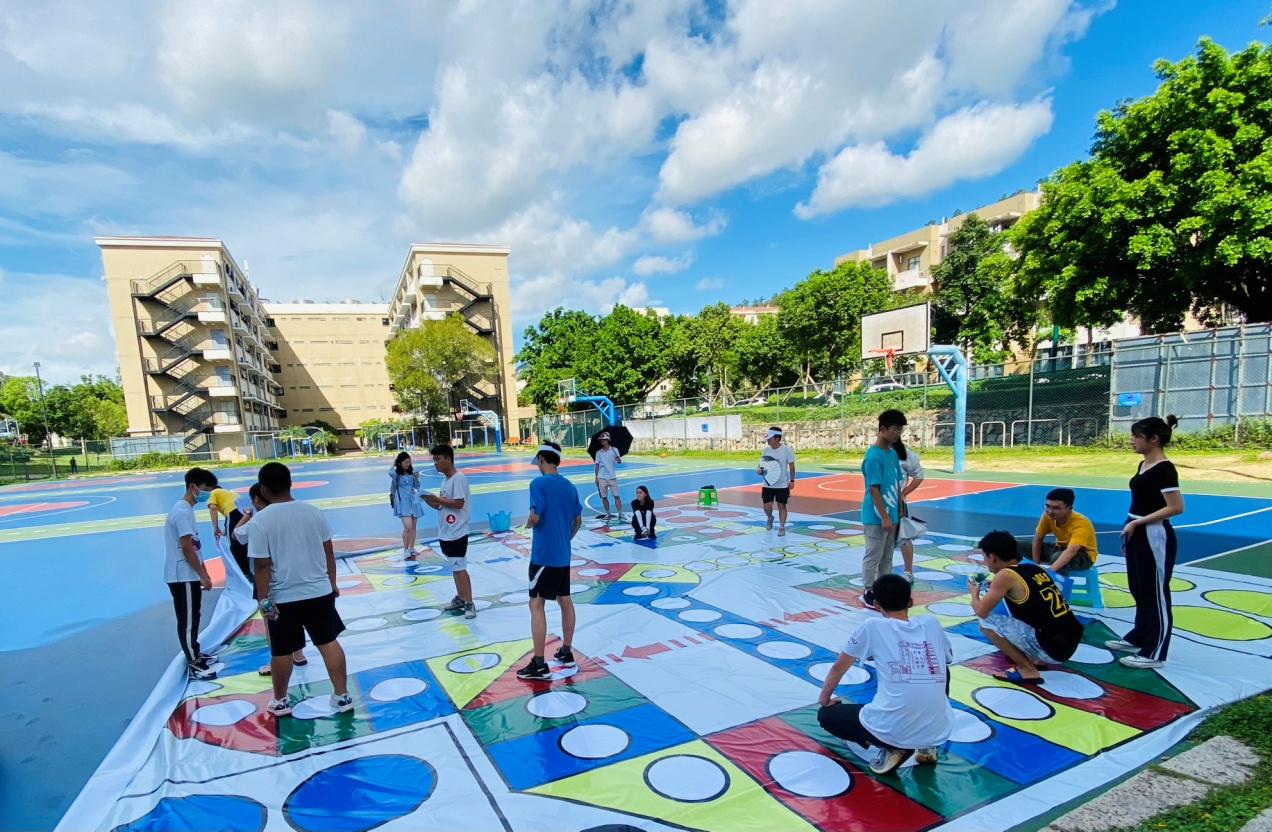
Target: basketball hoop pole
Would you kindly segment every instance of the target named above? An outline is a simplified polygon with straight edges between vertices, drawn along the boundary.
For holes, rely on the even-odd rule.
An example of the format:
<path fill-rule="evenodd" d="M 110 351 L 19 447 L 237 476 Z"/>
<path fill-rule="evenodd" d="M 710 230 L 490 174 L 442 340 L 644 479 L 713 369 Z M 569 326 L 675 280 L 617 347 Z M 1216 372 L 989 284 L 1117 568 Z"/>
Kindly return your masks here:
<path fill-rule="evenodd" d="M 968 377 L 968 362 L 962 352 L 957 346 L 947 345 L 932 345 L 928 351 L 940 375 L 954 395 L 955 403 L 954 428 L 955 426 L 953 473 L 963 473 L 964 469 L 966 440 L 966 420 Z"/>

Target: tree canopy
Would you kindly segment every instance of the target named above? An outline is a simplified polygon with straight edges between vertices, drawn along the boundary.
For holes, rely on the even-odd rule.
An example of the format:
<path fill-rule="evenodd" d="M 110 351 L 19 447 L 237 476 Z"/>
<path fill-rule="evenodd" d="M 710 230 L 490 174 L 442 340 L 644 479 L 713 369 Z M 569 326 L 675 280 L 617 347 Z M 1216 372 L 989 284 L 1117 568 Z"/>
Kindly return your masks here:
<path fill-rule="evenodd" d="M 441 320 L 425 321 L 420 327 L 403 330 L 388 343 L 386 354 L 386 368 L 394 387 L 395 395 L 403 412 L 414 412 L 427 423 L 440 422 L 456 402 L 456 394 L 463 386 L 474 383 L 492 372 L 490 365 L 497 360 L 497 353 L 491 344 L 468 328 L 459 314 L 452 314 Z"/>
<path fill-rule="evenodd" d="M 826 378 L 851 372 L 862 366 L 860 316 L 894 307 L 900 298 L 893 290 L 892 279 L 883 271 L 863 262 L 843 262 L 830 272 L 816 270 L 779 297 L 778 329 L 797 355 L 803 380 L 812 383 L 816 377 Z"/>
<path fill-rule="evenodd" d="M 15 418 L 31 443 L 38 444 L 46 440 L 44 409 L 47 409 L 49 430 L 65 438 L 97 440 L 120 436 L 126 433 L 128 424 L 122 389 L 117 382 L 103 376 L 92 377 L 84 375 L 76 385 L 44 385 L 44 408 L 41 407 L 36 376 L 9 376 L 0 387 L 0 411 Z"/>

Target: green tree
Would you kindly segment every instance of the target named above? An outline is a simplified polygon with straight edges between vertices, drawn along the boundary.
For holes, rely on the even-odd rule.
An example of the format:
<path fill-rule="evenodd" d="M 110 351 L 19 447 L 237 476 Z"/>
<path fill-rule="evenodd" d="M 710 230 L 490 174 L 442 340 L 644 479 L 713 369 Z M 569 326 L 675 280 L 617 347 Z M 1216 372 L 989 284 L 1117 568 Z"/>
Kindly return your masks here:
<path fill-rule="evenodd" d="M 387 346 L 386 368 L 395 388 L 395 394 L 403 411 L 414 411 L 427 423 L 438 424 L 450 410 L 457 390 L 490 374 L 498 355 L 491 344 L 467 328 L 461 315 L 453 314 L 441 320 L 424 322 L 420 327 L 401 331 Z"/>
<path fill-rule="evenodd" d="M 1014 289 L 1014 259 L 1005 249 L 1005 235 L 993 233 L 987 223 L 973 212 L 950 237 L 948 255 L 932 270 L 936 289 L 932 300 L 935 343 L 958 345 L 979 363 L 992 363 L 1004 361 L 1011 356 L 1013 343 L 1027 349 L 1038 314 L 1036 302 L 1024 299 Z"/>
<path fill-rule="evenodd" d="M 787 386 L 798 382 L 800 375 L 800 365 L 799 356 L 783 335 L 776 315 L 767 315 L 759 318 L 756 324 L 745 326 L 736 342 L 737 366 L 738 376 L 758 389 Z"/>
<path fill-rule="evenodd" d="M 1018 293 L 1023 298 L 1043 298 L 1054 322 L 1065 327 L 1110 325 L 1130 311 L 1149 332 L 1178 329 L 1189 311 L 1204 322 L 1216 321 L 1224 307 L 1240 312 L 1249 321 L 1272 320 L 1272 107 L 1272 50 L 1258 43 L 1231 55 L 1208 39 L 1201 39 L 1196 55 L 1174 64 L 1160 59 L 1153 68 L 1161 83 L 1154 94 L 1101 113 L 1090 158 L 1059 169 L 1044 183 L 1041 208 L 1025 216 L 1012 238 L 1020 253 Z"/>
<path fill-rule="evenodd" d="M 705 307 L 695 316 L 683 316 L 664 322 L 666 356 L 667 366 L 673 379 L 675 396 L 728 395 L 738 360 L 736 349 L 738 341 L 746 325 L 739 317 L 733 315 L 728 304 L 720 302 Z M 708 370 L 710 371 L 711 389 L 707 389 Z"/>
<path fill-rule="evenodd" d="M 9 376 L 0 389 L 0 410 L 18 421 L 21 432 L 27 436 L 30 443 L 36 445 L 44 442 L 46 436 L 43 417 L 38 396 L 37 379 L 33 376 Z"/>
<path fill-rule="evenodd" d="M 663 377 L 666 371 L 666 351 L 661 347 L 662 327 L 655 313 L 648 311 L 641 313 L 619 304 L 598 322 L 591 344 L 584 344 L 576 351 L 576 361 L 573 372 L 581 388 L 589 393 L 607 396 L 616 403 L 623 404 L 643 401 L 650 391 Z"/>
<path fill-rule="evenodd" d="M 797 356 L 802 382 L 815 385 L 816 376 L 824 378 L 854 372 L 861 364 L 861 334 L 860 319 L 862 315 L 887 309 L 899 299 L 893 292 L 892 281 L 885 271 L 871 268 L 868 263 L 844 262 L 829 271 L 816 270 L 781 295 L 779 302 L 778 328 Z"/>
<path fill-rule="evenodd" d="M 356 434 L 364 449 L 381 447 L 382 439 L 393 429 L 387 422 L 377 419 L 364 420 L 360 425 Z"/>
<path fill-rule="evenodd" d="M 593 316 L 580 310 L 566 310 L 558 308 L 544 314 L 538 324 L 525 329 L 523 346 L 516 356 L 518 362 L 524 364 L 522 376 L 528 381 L 520 395 L 521 404 L 532 404 L 544 411 L 555 411 L 558 381 L 579 376 L 579 370 L 597 338 L 599 324 Z"/>
<path fill-rule="evenodd" d="M 86 401 L 82 406 L 92 422 L 92 432 L 82 438 L 99 440 L 123 436 L 127 433 L 128 425 L 127 411 L 124 405 L 114 401 L 94 398 Z"/>

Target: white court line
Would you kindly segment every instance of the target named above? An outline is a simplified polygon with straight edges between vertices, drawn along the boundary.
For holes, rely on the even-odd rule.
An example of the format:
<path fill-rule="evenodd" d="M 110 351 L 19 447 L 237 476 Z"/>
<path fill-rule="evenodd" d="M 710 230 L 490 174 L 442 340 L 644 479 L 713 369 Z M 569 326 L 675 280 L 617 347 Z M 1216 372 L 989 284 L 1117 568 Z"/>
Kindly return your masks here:
<path fill-rule="evenodd" d="M 59 514 L 88 509 L 107 505 L 112 502 L 116 501 L 117 497 L 106 497 L 106 502 L 98 503 L 87 502 L 85 505 L 70 507 L 49 512 L 39 517 L 50 517 Z M 20 519 L 27 519 L 32 515 L 32 511 L 24 511 L 0 520 L 0 524 L 14 521 Z M 42 524 L 24 528 L 41 528 Z M 41 503 L 35 505 L 46 505 L 48 501 Z"/>
<path fill-rule="evenodd" d="M 1239 514 L 1220 518 L 1213 520 L 1189 524 L 1175 526 L 1176 529 L 1191 528 L 1201 527 L 1237 519 L 1268 511 L 1272 511 L 1272 505 L 1262 508 Z"/>
<path fill-rule="evenodd" d="M 1264 540 L 1231 550 L 1214 554 L 1209 556 L 1189 561 L 1184 565 L 1189 566 L 1215 558 L 1237 553 L 1265 545 L 1270 541 Z"/>

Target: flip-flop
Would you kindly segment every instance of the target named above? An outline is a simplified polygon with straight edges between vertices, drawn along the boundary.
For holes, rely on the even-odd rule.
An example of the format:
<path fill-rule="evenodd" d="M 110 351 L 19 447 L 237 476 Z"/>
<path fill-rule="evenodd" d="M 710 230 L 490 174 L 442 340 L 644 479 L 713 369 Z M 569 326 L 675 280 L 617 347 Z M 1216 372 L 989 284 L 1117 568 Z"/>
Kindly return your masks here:
<path fill-rule="evenodd" d="M 1016 667 L 1004 672 L 995 673 L 993 677 L 999 681 L 1007 682 L 1018 685 L 1038 685 L 1044 681 L 1040 678 L 1027 678 L 1022 675 Z"/>
<path fill-rule="evenodd" d="M 293 659 L 294 666 L 304 666 L 309 663 L 307 658 L 302 660 L 297 660 Z"/>

